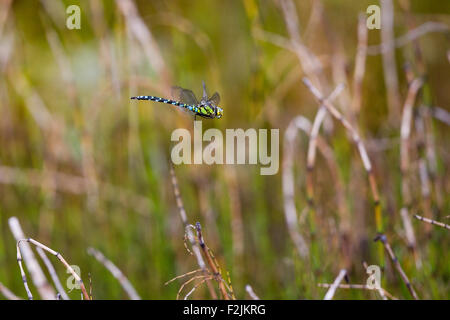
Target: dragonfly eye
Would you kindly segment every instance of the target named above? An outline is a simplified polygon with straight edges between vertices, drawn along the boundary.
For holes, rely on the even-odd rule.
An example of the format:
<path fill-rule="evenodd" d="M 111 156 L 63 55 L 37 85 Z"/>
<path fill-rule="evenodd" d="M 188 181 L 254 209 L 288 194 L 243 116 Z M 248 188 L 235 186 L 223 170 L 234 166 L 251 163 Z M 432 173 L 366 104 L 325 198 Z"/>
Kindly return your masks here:
<path fill-rule="evenodd" d="M 219 120 L 223 115 L 223 112 L 222 108 L 218 107 L 217 106 L 216 112 L 216 116 Z"/>

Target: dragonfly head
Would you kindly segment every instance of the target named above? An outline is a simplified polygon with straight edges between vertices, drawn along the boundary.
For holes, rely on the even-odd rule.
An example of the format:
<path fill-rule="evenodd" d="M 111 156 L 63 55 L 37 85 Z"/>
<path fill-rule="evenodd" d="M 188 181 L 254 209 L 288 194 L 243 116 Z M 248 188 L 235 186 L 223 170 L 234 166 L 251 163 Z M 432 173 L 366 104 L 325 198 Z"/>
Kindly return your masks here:
<path fill-rule="evenodd" d="M 219 107 L 216 107 L 216 118 L 220 119 L 223 115 L 223 109 Z"/>

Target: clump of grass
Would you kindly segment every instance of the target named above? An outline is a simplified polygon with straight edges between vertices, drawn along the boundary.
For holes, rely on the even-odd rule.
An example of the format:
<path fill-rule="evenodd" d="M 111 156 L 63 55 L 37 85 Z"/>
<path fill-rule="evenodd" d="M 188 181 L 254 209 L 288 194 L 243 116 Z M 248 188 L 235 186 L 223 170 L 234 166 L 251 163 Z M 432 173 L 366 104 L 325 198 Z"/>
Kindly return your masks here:
<path fill-rule="evenodd" d="M 59 260 L 66 268 L 74 278 L 78 284 L 82 293 L 81 298 L 87 300 L 92 300 L 92 279 L 90 273 L 88 274 L 89 278 L 90 291 L 89 295 L 81 278 L 67 262 L 60 253 L 31 238 L 23 238 L 23 232 L 16 216 L 10 219 L 10 228 L 14 235 L 18 238 L 16 247 L 17 255 L 17 260 L 25 289 L 29 300 L 33 300 L 33 295 L 29 287 L 25 271 L 22 262 L 24 261 L 32 277 L 34 283 L 41 296 L 43 299 L 70 300 L 62 285 L 52 264 L 44 252 L 48 252 Z M 88 254 L 93 256 L 108 269 L 119 282 L 132 300 L 140 300 L 140 297 L 132 285 L 118 267 L 109 260 L 99 251 L 93 248 L 88 248 Z M 58 291 L 55 295 L 39 265 L 31 249 L 28 244 L 33 244 L 46 267 L 54 284 Z M 7 299 L 14 300 L 21 299 L 0 283 L 0 290 Z"/>
<path fill-rule="evenodd" d="M 19 239 L 17 243 L 17 259 L 21 273 L 23 281 L 29 300 L 33 300 L 33 296 L 28 286 L 25 272 L 22 265 L 22 255 L 20 249 L 20 243 L 23 241 L 30 243 L 48 252 L 56 257 L 67 269 L 72 275 L 75 279 L 79 285 L 83 295 L 86 300 L 91 300 L 87 292 L 83 282 L 79 275 L 75 272 L 73 268 L 69 265 L 59 252 L 54 251 L 54 250 L 31 238 L 26 239 Z"/>
<path fill-rule="evenodd" d="M 64 255 L 83 264 L 93 258 L 86 255 L 85 243 L 104 248 L 113 261 L 114 253 L 133 252 L 133 259 L 123 259 L 122 264 L 139 284 L 139 298 L 234 298 L 231 282 L 217 261 L 224 257 L 233 271 L 233 287 L 250 297 L 323 299 L 317 284 L 333 278 L 344 268 L 348 277 L 360 279 L 360 284 L 338 284 L 333 287 L 344 298 L 365 298 L 364 270 L 357 267 L 362 260 L 380 264 L 388 251 L 382 243 L 372 244 L 373 233 L 383 231 L 401 261 L 401 268 L 413 283 L 420 298 L 448 298 L 448 243 L 443 238 L 447 225 L 449 157 L 446 144 L 450 122 L 445 85 L 450 52 L 439 44 L 449 35 L 448 16 L 443 3 L 428 3 L 418 7 L 406 0 L 393 7 L 390 0 L 381 5 L 385 24 L 378 44 L 378 31 L 365 28 L 365 8 L 343 3 L 346 19 L 328 2 L 283 0 L 275 2 L 245 1 L 245 16 L 240 2 L 227 4 L 228 15 L 221 15 L 222 5 L 190 6 L 180 3 L 158 6 L 126 0 L 105 5 L 97 1 L 82 7 L 82 30 L 68 30 L 64 25 L 64 4 L 44 1 L 24 6 L 18 2 L 0 2 L 0 84 L 1 115 L 0 226 L 12 215 L 18 215 L 33 227 L 33 240 L 64 248 Z M 188 166 L 183 173 L 183 204 L 176 179 L 169 176 L 165 159 L 174 127 L 192 127 L 191 122 L 150 104 L 128 105 L 128 97 L 137 93 L 169 96 L 172 84 L 191 87 L 205 77 L 220 89 L 226 114 L 223 120 L 207 124 L 219 128 L 247 127 L 278 128 L 284 135 L 281 174 L 265 178 L 255 174 L 251 167 L 211 166 Z M 43 299 L 68 299 L 45 250 L 29 241 L 19 241 L 30 293 Z M 6 297 L 14 300 L 23 289 L 14 260 L 16 241 L 28 238 L 22 233 L 0 240 L 0 260 L 4 261 L 0 290 Z M 383 286 L 401 299 L 404 281 L 393 282 L 390 268 L 384 268 Z M 124 287 L 125 278 L 103 255 L 100 262 L 117 276 L 113 279 L 104 274 L 95 274 L 95 283 L 118 280 Z M 162 285 L 178 270 L 193 270 L 173 279 L 188 279 L 180 287 Z M 96 286 L 96 296 L 111 298 L 110 286 Z M 298 131 L 305 132 L 308 145 L 297 151 Z M 178 235 L 183 234 L 187 250 L 195 259 L 195 268 L 186 256 Z M 326 97 L 338 83 L 343 90 L 336 99 Z M 173 201 L 173 186 L 178 210 L 177 215 L 170 215 Z M 393 298 L 383 288 L 376 297 Z M 303 88 L 300 81 L 305 76 L 311 84 Z M 319 103 L 310 105 L 310 91 Z M 403 75 L 396 66 L 407 65 Z M 40 19 L 27 19 L 32 11 Z M 201 227 L 191 221 L 202 221 Z"/>
<path fill-rule="evenodd" d="M 176 277 L 166 282 L 166 285 L 177 279 L 200 272 L 204 274 L 193 277 L 182 284 L 177 294 L 177 300 L 179 297 L 181 292 L 186 285 L 195 280 L 200 280 L 185 296 L 185 300 L 202 284 L 211 280 L 214 280 L 217 284 L 223 300 L 235 299 L 230 280 L 227 284 L 222 275 L 221 269 L 213 253 L 207 245 L 204 240 L 200 223 L 198 221 L 195 226 L 188 224 L 186 212 L 181 197 L 176 176 L 172 165 L 170 169 L 171 178 L 175 196 L 181 219 L 185 230 L 185 239 L 187 238 L 191 245 L 192 251 L 187 248 L 188 252 L 195 255 L 200 268 Z M 208 287 L 213 298 L 215 298 L 216 294 L 211 286 Z M 193 234 L 192 230 L 194 230 L 196 235 Z"/>
<path fill-rule="evenodd" d="M 411 283 L 408 278 L 400 264 L 399 260 L 398 259 L 394 253 L 390 245 L 387 240 L 387 238 L 384 234 L 380 234 L 375 237 L 374 241 L 380 241 L 384 246 L 384 247 L 396 269 L 412 296 L 415 300 L 419 300 L 419 298 Z"/>

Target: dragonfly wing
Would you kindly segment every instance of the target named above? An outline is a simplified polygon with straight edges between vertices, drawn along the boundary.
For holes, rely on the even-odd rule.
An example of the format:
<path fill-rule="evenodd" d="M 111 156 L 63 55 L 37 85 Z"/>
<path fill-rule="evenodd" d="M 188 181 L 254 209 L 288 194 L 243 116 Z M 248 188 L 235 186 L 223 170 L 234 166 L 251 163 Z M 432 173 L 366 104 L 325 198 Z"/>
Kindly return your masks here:
<path fill-rule="evenodd" d="M 202 79 L 203 93 L 202 99 L 205 101 L 208 99 L 208 91 L 207 91 L 205 82 Z"/>
<path fill-rule="evenodd" d="M 216 106 L 218 106 L 220 101 L 220 96 L 218 92 L 216 92 L 207 100 L 212 103 Z"/>
<path fill-rule="evenodd" d="M 197 105 L 198 101 L 194 94 L 191 90 L 182 88 L 180 87 L 172 87 L 172 95 L 174 99 L 178 100 L 183 103 L 191 105 Z"/>

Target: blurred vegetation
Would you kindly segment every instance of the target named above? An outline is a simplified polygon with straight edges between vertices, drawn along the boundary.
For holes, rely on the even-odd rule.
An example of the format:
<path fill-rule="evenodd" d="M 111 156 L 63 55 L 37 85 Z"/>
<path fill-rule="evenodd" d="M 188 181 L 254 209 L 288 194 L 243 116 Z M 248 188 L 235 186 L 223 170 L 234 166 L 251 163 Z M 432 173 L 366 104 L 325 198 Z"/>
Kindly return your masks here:
<path fill-rule="evenodd" d="M 211 92 L 220 92 L 224 118 L 203 122 L 203 128 L 280 128 L 280 153 L 286 128 L 294 117 L 301 115 L 313 122 L 318 106 L 312 94 L 300 81 L 305 74 L 296 52 L 272 43 L 265 32 L 290 39 L 280 1 L 256 0 L 232 1 L 2 1 L 0 23 L 0 281 L 19 296 L 26 297 L 16 259 L 16 243 L 8 227 L 8 218 L 17 216 L 26 235 L 61 253 L 70 264 L 79 265 L 84 283 L 91 273 L 94 299 L 127 299 L 118 281 L 85 250 L 90 246 L 100 250 L 123 271 L 143 299 L 175 299 L 182 280 L 164 286 L 169 279 L 197 268 L 195 259 L 185 251 L 183 230 L 170 180 L 171 131 L 179 127 L 193 130 L 193 118 L 171 107 L 151 102 L 130 102 L 130 95 L 170 96 L 170 86 L 179 85 L 200 94 L 203 79 Z M 259 297 L 267 299 L 322 299 L 326 291 L 317 283 L 332 283 L 342 267 L 348 270 L 350 282 L 365 284 L 367 277 L 362 263 L 379 264 L 372 199 L 366 174 L 355 147 L 342 125 L 329 117 L 321 134 L 332 150 L 339 171 L 335 177 L 319 152 L 314 172 L 315 215 L 307 215 L 306 168 L 307 135 L 299 133 L 295 143 L 295 200 L 301 233 L 311 248 L 309 258 L 300 257 L 289 235 L 284 214 L 281 159 L 278 175 L 260 176 L 259 165 L 183 165 L 174 167 L 190 224 L 202 223 L 205 240 L 224 270 L 228 270 L 237 298 L 249 298 L 244 287 L 249 283 Z M 417 265 L 408 243 L 399 210 L 402 206 L 400 159 L 400 122 L 389 121 L 382 55 L 368 55 L 362 90 L 362 106 L 356 124 L 366 145 L 380 193 L 385 234 L 420 298 L 430 299 L 450 299 L 450 231 L 411 218 L 422 265 Z M 339 70 L 348 84 L 334 104 L 348 116 L 345 95 L 351 95 L 357 43 L 358 14 L 377 1 L 294 1 L 303 43 L 322 62 L 325 96 L 339 83 Z M 449 110 L 450 98 L 448 87 L 450 72 L 448 33 L 436 32 L 418 38 L 427 81 L 416 105 L 435 106 Z M 450 179 L 449 128 L 443 123 L 431 119 L 437 166 L 431 174 L 431 217 L 448 224 Z M 409 32 L 408 17 L 413 17 L 417 26 L 428 21 L 450 24 L 450 2 L 414 0 L 394 2 L 394 31 L 396 37 Z M 413 142 L 410 146 L 412 200 L 408 209 L 410 214 L 424 215 L 418 164 L 422 150 Z M 417 76 L 421 76 L 412 43 L 395 50 L 402 108 L 409 88 L 403 67 L 408 62 Z M 337 183 L 332 179 L 339 179 L 349 214 L 351 253 L 344 260 L 339 233 L 340 217 L 336 203 Z M 382 286 L 396 297 L 408 299 L 412 298 L 386 255 Z M 81 7 L 81 30 L 66 28 L 66 8 L 73 3 Z M 343 289 L 336 291 L 336 299 L 377 299 L 376 292 Z M 69 276 L 61 264 L 51 256 L 63 286 Z M 380 44 L 380 30 L 368 30 L 368 45 Z M 192 298 L 211 298 L 205 286 L 195 292 Z M 79 299 L 79 290 L 70 292 L 71 299 Z M 405 10 L 405 3 L 410 3 L 409 15 Z"/>

